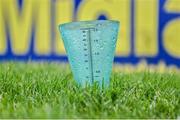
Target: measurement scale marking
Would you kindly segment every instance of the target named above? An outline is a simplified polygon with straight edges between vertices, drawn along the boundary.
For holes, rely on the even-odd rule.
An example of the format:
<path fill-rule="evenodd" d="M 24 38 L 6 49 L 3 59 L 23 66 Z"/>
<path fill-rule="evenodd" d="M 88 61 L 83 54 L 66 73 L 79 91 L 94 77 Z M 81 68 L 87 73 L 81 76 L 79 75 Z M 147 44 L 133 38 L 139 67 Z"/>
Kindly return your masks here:
<path fill-rule="evenodd" d="M 88 37 L 89 45 L 90 51 L 89 49 L 90 54 L 89 52 L 90 56 L 89 54 L 90 58 L 90 62 L 91 70 L 92 84 L 94 81 L 93 68 L 93 62 L 92 49 L 91 36 L 91 29 L 89 27 L 88 32 Z"/>
<path fill-rule="evenodd" d="M 89 74 L 91 74 L 92 82 L 93 83 L 94 82 L 94 78 L 93 67 L 93 60 L 92 51 L 92 47 L 91 34 L 91 30 L 95 30 L 95 28 L 83 28 L 80 30 L 86 30 L 87 32 L 87 39 L 89 46 L 89 56 L 90 62 L 89 60 L 91 73 Z"/>

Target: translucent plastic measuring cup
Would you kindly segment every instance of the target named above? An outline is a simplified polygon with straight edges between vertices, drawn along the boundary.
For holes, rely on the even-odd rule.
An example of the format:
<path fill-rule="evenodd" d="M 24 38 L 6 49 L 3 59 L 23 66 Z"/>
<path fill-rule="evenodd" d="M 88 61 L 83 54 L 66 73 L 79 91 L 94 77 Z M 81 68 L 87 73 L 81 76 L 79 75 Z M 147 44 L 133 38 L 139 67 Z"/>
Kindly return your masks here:
<path fill-rule="evenodd" d="M 92 84 L 96 82 L 101 86 L 103 85 L 108 86 L 110 81 L 110 76 L 112 69 L 112 65 L 114 57 L 115 50 L 117 38 L 118 33 L 119 23 L 118 21 L 102 20 L 96 20 L 94 21 L 88 21 L 76 22 L 66 23 L 59 26 L 60 31 L 68 57 L 73 74 L 73 75 L 75 79 L 79 84 L 84 86 L 86 84 Z"/>

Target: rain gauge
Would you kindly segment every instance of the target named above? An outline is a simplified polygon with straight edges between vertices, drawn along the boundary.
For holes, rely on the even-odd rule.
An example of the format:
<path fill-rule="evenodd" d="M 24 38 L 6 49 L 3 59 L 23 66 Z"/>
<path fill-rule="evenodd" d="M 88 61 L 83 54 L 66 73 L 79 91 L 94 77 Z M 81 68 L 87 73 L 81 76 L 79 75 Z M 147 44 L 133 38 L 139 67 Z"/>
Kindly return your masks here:
<path fill-rule="evenodd" d="M 85 86 L 86 84 L 90 84 L 91 85 L 96 82 L 101 86 L 103 85 L 108 86 L 110 82 L 110 75 L 112 70 L 112 66 L 115 52 L 117 37 L 118 35 L 119 23 L 118 21 L 106 20 L 97 20 L 93 21 L 86 21 L 74 22 L 62 24 L 59 27 L 62 37 L 70 65 L 73 73 L 74 78 L 80 85 Z"/>

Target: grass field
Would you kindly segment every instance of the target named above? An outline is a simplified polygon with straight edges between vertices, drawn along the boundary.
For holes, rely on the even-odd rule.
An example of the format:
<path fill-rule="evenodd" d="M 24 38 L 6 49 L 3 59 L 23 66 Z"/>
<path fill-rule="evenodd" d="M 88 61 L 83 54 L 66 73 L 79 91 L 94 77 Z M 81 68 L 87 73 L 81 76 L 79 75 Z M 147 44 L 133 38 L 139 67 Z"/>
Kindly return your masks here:
<path fill-rule="evenodd" d="M 180 117 L 180 75 L 167 73 L 162 74 L 145 72 L 137 73 L 129 73 L 113 72 L 111 78 L 111 84 L 109 88 L 104 90 L 100 90 L 97 86 L 88 87 L 84 88 L 77 86 L 73 79 L 72 74 L 68 66 L 60 64 L 52 63 L 51 64 L 45 63 L 0 63 L 0 118 L 176 118 Z"/>

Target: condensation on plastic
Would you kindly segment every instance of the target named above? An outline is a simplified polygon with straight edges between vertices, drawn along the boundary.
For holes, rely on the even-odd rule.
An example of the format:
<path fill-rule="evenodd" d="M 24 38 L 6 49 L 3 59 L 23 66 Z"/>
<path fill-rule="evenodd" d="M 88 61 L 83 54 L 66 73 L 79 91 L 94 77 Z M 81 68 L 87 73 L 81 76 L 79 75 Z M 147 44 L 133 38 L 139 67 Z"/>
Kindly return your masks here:
<path fill-rule="evenodd" d="M 59 25 L 59 29 L 62 37 L 68 58 L 73 74 L 74 78 L 80 85 L 85 86 L 86 84 L 90 84 L 91 85 L 96 82 L 97 83 L 101 86 L 104 85 L 104 86 L 108 86 L 110 82 L 110 78 L 115 51 L 116 43 L 118 34 L 119 26 L 119 22 L 117 21 L 105 20 L 97 20 L 93 21 L 87 21 L 75 22 L 67 23 Z"/>

